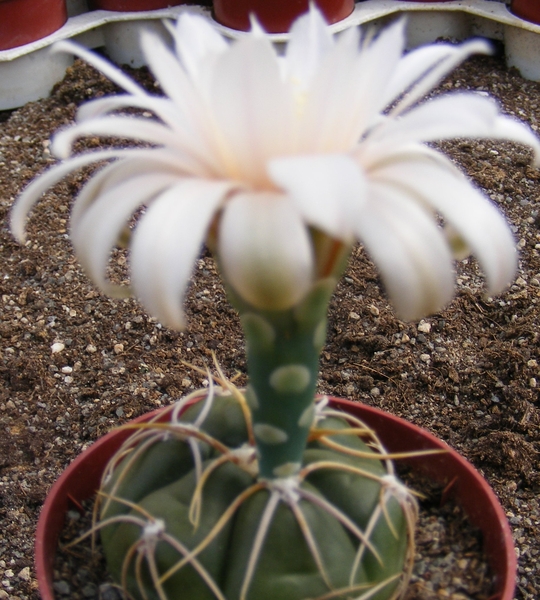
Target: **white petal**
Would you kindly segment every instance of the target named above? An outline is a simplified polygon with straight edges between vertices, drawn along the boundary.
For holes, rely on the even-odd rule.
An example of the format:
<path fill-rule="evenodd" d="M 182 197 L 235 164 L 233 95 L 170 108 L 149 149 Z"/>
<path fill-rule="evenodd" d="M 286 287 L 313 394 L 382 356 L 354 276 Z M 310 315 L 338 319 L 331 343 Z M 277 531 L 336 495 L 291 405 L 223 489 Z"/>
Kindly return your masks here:
<path fill-rule="evenodd" d="M 286 75 L 300 91 L 304 92 L 315 75 L 323 60 L 333 46 L 334 42 L 326 22 L 320 11 L 312 5 L 310 10 L 295 20 L 289 32 L 290 40 L 287 45 L 285 58 L 286 70 Z"/>
<path fill-rule="evenodd" d="M 409 108 L 425 96 L 433 89 L 455 68 L 468 57 L 475 53 L 487 54 L 491 53 L 492 48 L 488 41 L 482 40 L 472 40 L 455 47 L 454 51 L 448 53 L 447 57 L 434 66 L 422 77 L 418 81 L 408 92 L 400 102 L 392 109 L 391 114 L 394 116 L 403 112 Z M 396 97 L 399 93 L 398 85 L 405 85 L 405 80 L 411 80 L 418 70 L 416 64 L 415 73 L 411 72 L 409 76 L 401 79 L 402 75 L 395 75 L 388 89 L 388 95 L 387 102 L 392 101 L 392 96 Z M 413 59 L 406 57 L 402 59 L 408 69 L 412 67 Z M 401 66 L 400 64 L 397 72 L 399 73 Z M 413 52 L 421 52 L 419 50 Z"/>
<path fill-rule="evenodd" d="M 72 206 L 70 222 L 72 228 L 77 228 L 79 219 L 98 196 L 111 188 L 140 175 L 173 177 L 179 180 L 186 176 L 186 172 L 179 168 L 177 156 L 158 149 L 142 149 L 124 159 L 115 161 L 98 170 L 83 187 Z"/>
<path fill-rule="evenodd" d="M 200 95 L 179 63 L 177 58 L 162 41 L 160 37 L 148 31 L 143 31 L 141 38 L 142 47 L 150 68 L 152 72 L 160 84 L 166 96 L 171 99 L 174 104 L 177 114 L 177 118 L 181 123 L 183 129 L 191 130 L 195 125 L 197 129 L 204 129 L 205 112 L 203 108 Z M 191 142 L 195 144 L 198 140 L 192 136 Z"/>
<path fill-rule="evenodd" d="M 214 27 L 209 20 L 199 15 L 185 14 L 179 16 L 177 24 L 175 37 L 176 49 L 178 55 L 184 67 L 194 81 L 198 81 L 201 75 L 201 71 L 208 59 L 220 54 L 227 49 L 227 43 Z"/>
<path fill-rule="evenodd" d="M 420 105 L 399 118 L 389 119 L 370 136 L 370 141 L 381 140 L 387 141 L 392 148 L 413 141 L 427 141 L 463 137 L 488 137 L 494 130 L 494 125 L 499 113 L 497 105 L 493 99 L 474 93 L 455 93 L 439 96 Z"/>
<path fill-rule="evenodd" d="M 409 160 L 402 158 L 372 173 L 373 180 L 380 181 L 426 205 L 433 207 L 460 235 L 472 250 L 486 274 L 491 294 L 499 293 L 514 277 L 517 264 L 517 256 L 512 234 L 504 218 L 495 206 L 477 190 L 471 184 L 462 174 L 452 167 L 445 169 L 427 160 Z"/>
<path fill-rule="evenodd" d="M 381 33 L 375 41 L 360 51 L 357 30 L 352 28 L 342 35 L 327 56 L 317 73 L 308 92 L 303 109 L 303 122 L 300 136 L 301 146 L 298 152 L 346 152 L 354 145 L 384 107 L 381 103 L 383 93 L 387 86 L 390 77 L 401 55 L 404 41 L 403 22 L 399 21 Z"/>
<path fill-rule="evenodd" d="M 540 156 L 540 139 L 525 125 L 500 113 L 497 103 L 493 99 L 481 96 L 475 93 L 456 93 L 437 97 L 413 109 L 398 119 L 389 119 L 369 136 L 369 143 L 383 142 L 392 150 L 400 145 L 418 141 L 426 142 L 438 140 L 461 138 L 482 138 L 503 139 L 525 144 L 532 147 L 538 160 Z"/>
<path fill-rule="evenodd" d="M 400 96 L 407 91 L 424 76 L 436 66 L 443 61 L 454 55 L 461 48 L 454 44 L 440 43 L 428 44 L 410 51 L 401 58 L 388 83 L 385 93 L 385 97 L 382 103 L 385 106 L 392 103 Z"/>
<path fill-rule="evenodd" d="M 311 242 L 304 223 L 287 198 L 277 194 L 267 193 L 249 194 L 243 193 L 237 195 L 226 204 L 220 223 L 218 242 L 220 260 L 226 280 L 245 301 L 262 310 L 285 310 L 298 303 L 311 286 L 314 266 Z"/>
<path fill-rule="evenodd" d="M 398 194 L 391 188 L 377 184 L 370 187 L 370 199 L 363 213 L 364 217 L 357 227 L 357 235 L 381 273 L 386 290 L 400 318 L 407 320 L 416 319 L 439 310 L 451 299 L 453 292 L 452 258 L 444 237 L 428 213 L 402 194 Z"/>
<path fill-rule="evenodd" d="M 114 150 L 109 150 L 99 151 L 82 154 L 54 166 L 32 181 L 25 189 L 17 199 L 12 208 L 10 218 L 10 227 L 13 234 L 21 243 L 24 243 L 26 237 L 24 229 L 26 220 L 29 213 L 34 205 L 46 191 L 57 183 L 70 173 L 92 163 L 120 156 L 124 152 L 128 151 Z"/>
<path fill-rule="evenodd" d="M 270 157 L 289 152 L 292 142 L 291 121 L 292 107 L 290 97 L 281 78 L 276 54 L 269 40 L 265 38 L 246 37 L 235 43 L 226 53 L 220 56 L 216 64 L 212 90 L 212 109 L 223 144 L 223 160 L 230 178 L 251 182 L 254 186 L 267 187 L 268 182 L 265 164 Z"/>
<path fill-rule="evenodd" d="M 143 118 L 129 117 L 109 116 L 82 122 L 69 127 L 57 133 L 53 140 L 52 148 L 56 155 L 62 158 L 69 156 L 73 144 L 77 138 L 89 135 L 125 138 L 163 146 L 167 145 L 182 152 L 183 148 L 171 130 L 163 125 Z"/>
<path fill-rule="evenodd" d="M 164 325 L 177 329 L 184 327 L 184 319 L 182 307 L 184 297 L 196 259 L 199 254 L 216 211 L 226 195 L 231 189 L 231 184 L 208 182 L 197 180 L 188 180 L 166 191 L 150 205 L 134 230 L 131 248 L 131 276 L 133 290 L 150 314 L 156 317 Z"/>
<path fill-rule="evenodd" d="M 162 121 L 175 130 L 175 132 L 183 134 L 185 127 L 185 120 L 182 116 L 173 102 L 166 97 L 150 96 L 145 97 L 126 94 L 119 94 L 92 100 L 81 105 L 77 112 L 76 121 L 81 122 L 104 116 L 114 111 L 130 107 L 151 111 L 155 115 Z"/>
<path fill-rule="evenodd" d="M 76 223 L 72 223 L 71 232 L 71 238 L 76 252 L 82 265 L 89 276 L 100 289 L 111 296 L 118 292 L 118 286 L 114 286 L 106 279 L 106 272 L 110 254 L 117 244 L 120 234 L 127 225 L 134 212 L 142 205 L 149 202 L 157 195 L 178 181 L 176 177 L 159 173 L 128 178 L 102 192 L 77 219 Z"/>
<path fill-rule="evenodd" d="M 494 127 L 494 131 L 489 136 L 490 138 L 511 141 L 528 146 L 533 150 L 534 156 L 534 166 L 540 167 L 540 138 L 531 130 L 527 124 L 512 118 L 502 115 L 497 118 Z"/>
<path fill-rule="evenodd" d="M 98 54 L 89 50 L 86 48 L 68 40 L 64 40 L 53 44 L 53 52 L 64 52 L 73 54 L 95 68 L 108 78 L 126 91 L 132 94 L 137 95 L 147 96 L 146 91 L 125 74 L 117 67 L 104 59 Z"/>
<path fill-rule="evenodd" d="M 355 230 L 355 222 L 362 218 L 362 212 L 366 199 L 366 182 L 357 162 L 347 155 L 320 155 L 315 156 L 299 156 L 276 159 L 270 162 L 268 167 L 272 180 L 286 191 L 307 223 L 347 243 L 351 241 Z"/>

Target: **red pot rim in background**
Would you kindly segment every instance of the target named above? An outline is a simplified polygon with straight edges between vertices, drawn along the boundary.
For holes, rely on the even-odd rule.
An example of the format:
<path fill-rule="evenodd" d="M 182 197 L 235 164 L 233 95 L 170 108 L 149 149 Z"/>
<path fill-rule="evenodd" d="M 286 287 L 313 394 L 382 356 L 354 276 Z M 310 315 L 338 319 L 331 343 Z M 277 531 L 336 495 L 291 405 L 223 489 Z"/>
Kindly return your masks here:
<path fill-rule="evenodd" d="M 63 26 L 68 18 L 65 0 L 0 0 L 0 51 L 22 46 L 46 37 Z"/>
<path fill-rule="evenodd" d="M 136 12 L 161 9 L 186 3 L 186 0 L 90 0 L 90 6 L 92 10 L 107 10 L 119 12 Z"/>
<path fill-rule="evenodd" d="M 485 553 L 495 577 L 495 593 L 491 600 L 512 600 L 514 596 L 517 562 L 511 530 L 502 507 L 492 489 L 471 464 L 446 444 L 428 432 L 404 420 L 369 406 L 350 401 L 332 398 L 331 403 L 333 407 L 359 418 L 376 431 L 379 438 L 389 452 L 406 452 L 426 450 L 444 450 L 444 453 L 412 458 L 402 461 L 448 488 L 448 496 L 452 496 L 464 509 L 473 524 L 482 531 Z M 39 518 L 36 534 L 35 551 L 36 575 L 42 600 L 55 600 L 53 589 L 53 570 L 58 539 L 64 523 L 67 510 L 92 497 L 98 487 L 101 475 L 110 457 L 133 431 L 126 429 L 113 431 L 98 440 L 72 462 L 52 487 L 46 499 Z M 137 418 L 134 422 L 146 421 L 160 413 L 162 408 Z M 82 477 L 76 473 L 83 468 Z"/>
<path fill-rule="evenodd" d="M 540 25 L 540 0 L 512 0 L 511 2 L 510 9 L 513 14 L 523 19 Z"/>
<path fill-rule="evenodd" d="M 213 5 L 214 17 L 220 23 L 235 30 L 246 31 L 250 30 L 250 15 L 254 14 L 265 31 L 269 33 L 284 33 L 288 31 L 296 18 L 308 11 L 310 0 L 214 0 Z M 314 4 L 322 11 L 328 23 L 332 24 L 344 19 L 353 12 L 356 0 L 315 0 Z"/>

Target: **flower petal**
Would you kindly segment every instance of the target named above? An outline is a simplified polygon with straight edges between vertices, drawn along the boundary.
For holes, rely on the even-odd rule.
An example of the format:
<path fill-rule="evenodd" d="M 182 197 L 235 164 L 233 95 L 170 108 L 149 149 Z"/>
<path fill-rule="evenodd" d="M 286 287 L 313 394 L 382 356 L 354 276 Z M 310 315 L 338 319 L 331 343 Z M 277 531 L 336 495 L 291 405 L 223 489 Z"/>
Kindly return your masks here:
<path fill-rule="evenodd" d="M 386 289 L 399 317 L 405 320 L 414 320 L 439 310 L 450 300 L 453 294 L 453 281 L 452 258 L 444 237 L 430 215 L 416 203 L 389 187 L 376 183 L 369 190 L 371 200 L 363 212 L 363 218 L 357 225 L 357 235 L 380 271 Z"/>
<path fill-rule="evenodd" d="M 223 163 L 226 167 L 226 174 L 231 178 L 249 182 L 255 187 L 269 187 L 265 164 L 270 157 L 290 152 L 294 135 L 291 129 L 291 99 L 281 78 L 276 54 L 269 39 L 246 37 L 235 43 L 226 53 L 221 55 L 216 63 L 211 97 L 212 109 L 223 146 Z"/>
<path fill-rule="evenodd" d="M 497 294 L 509 284 L 515 275 L 517 264 L 517 257 L 513 236 L 504 218 L 495 206 L 476 189 L 472 185 L 462 174 L 449 163 L 447 170 L 426 159 L 415 160 L 404 155 L 374 172 L 372 176 L 374 181 L 379 181 L 401 193 L 405 194 L 423 204 L 433 207 L 459 234 L 466 242 L 478 260 L 487 277 L 490 294 Z"/>
<path fill-rule="evenodd" d="M 345 242 L 350 242 L 355 230 L 354 222 L 362 218 L 362 213 L 366 200 L 366 182 L 357 162 L 347 155 L 319 155 L 315 156 L 297 156 L 271 160 L 268 169 L 272 180 L 286 191 L 307 223 Z"/>
<path fill-rule="evenodd" d="M 117 67 L 94 52 L 69 40 L 63 40 L 54 44 L 52 48 L 53 52 L 64 52 L 73 54 L 95 68 L 112 81 L 127 92 L 136 96 L 147 96 L 146 91 Z"/>
<path fill-rule="evenodd" d="M 168 146 L 181 152 L 183 149 L 174 133 L 167 127 L 154 121 L 137 117 L 131 117 L 109 116 L 82 122 L 69 127 L 57 133 L 53 140 L 52 149 L 59 158 L 67 158 L 71 152 L 73 144 L 77 138 L 89 135 L 116 137 L 135 140 L 161 146 Z"/>
<path fill-rule="evenodd" d="M 122 150 L 115 149 L 111 150 L 96 151 L 79 155 L 59 164 L 55 165 L 35 179 L 26 187 L 12 207 L 10 218 L 10 227 L 13 234 L 21 243 L 24 243 L 26 236 L 24 229 L 26 220 L 30 211 L 34 205 L 46 191 L 60 181 L 67 175 L 76 170 L 98 161 L 116 158 L 124 153 L 133 152 L 133 150 Z"/>
<path fill-rule="evenodd" d="M 480 138 L 503 139 L 527 145 L 533 149 L 537 162 L 540 161 L 540 139 L 525 125 L 500 113 L 497 104 L 492 99 L 473 93 L 456 93 L 437 97 L 413 109 L 398 119 L 389 119 L 372 132 L 366 143 L 370 145 L 372 153 L 382 155 L 393 152 L 397 146 L 420 141 L 425 142 L 461 138 Z M 378 148 L 379 143 L 383 146 Z"/>
<path fill-rule="evenodd" d="M 389 85 L 385 102 L 389 103 L 408 89 L 408 93 L 396 105 L 389 114 L 396 116 L 402 113 L 424 97 L 442 81 L 449 73 L 466 59 L 473 54 L 490 54 L 492 50 L 491 44 L 485 40 L 472 40 L 453 47 L 453 50 L 449 50 L 446 56 L 436 64 L 432 63 L 428 65 L 427 58 L 434 59 L 437 53 L 433 45 L 427 48 L 433 48 L 433 56 L 428 56 L 428 50 L 420 48 L 403 57 Z M 422 53 L 421 59 L 426 58 L 426 67 L 429 66 L 424 75 L 419 78 L 417 76 L 421 70 L 420 61 L 416 55 Z M 407 73 L 403 72 L 406 67 Z"/>
<path fill-rule="evenodd" d="M 382 95 L 402 53 L 404 41 L 404 24 L 401 20 L 384 31 L 370 44 L 359 50 L 359 38 L 357 29 L 347 30 L 327 54 L 312 83 L 305 100 L 298 152 L 303 153 L 329 152 L 333 153 L 347 151 L 356 143 L 384 107 L 381 103 Z"/>
<path fill-rule="evenodd" d="M 209 59 L 211 59 L 224 52 L 228 47 L 227 43 L 208 19 L 199 15 L 184 13 L 178 19 L 175 32 L 175 43 L 178 56 L 184 67 L 194 82 L 199 81 Z"/>
<path fill-rule="evenodd" d="M 334 40 L 329 31 L 328 25 L 319 10 L 313 8 L 295 20 L 290 30 L 285 57 L 285 75 L 298 89 L 300 93 L 305 93 L 311 81 L 317 72 L 324 58 L 334 45 Z"/>
<path fill-rule="evenodd" d="M 179 329 L 184 327 L 184 317 L 182 307 L 184 297 L 196 259 L 200 252 L 210 225 L 218 207 L 233 187 L 230 183 L 210 182 L 193 179 L 185 181 L 167 190 L 152 203 L 135 228 L 131 248 L 131 277 L 133 290 L 148 311 L 166 326 Z"/>
<path fill-rule="evenodd" d="M 313 252 L 307 230 L 300 216 L 284 196 L 273 193 L 239 193 L 226 204 L 220 223 L 218 242 L 219 255 L 225 278 L 242 298 L 257 308 L 265 310 L 285 310 L 298 303 L 311 286 L 314 266 Z"/>
<path fill-rule="evenodd" d="M 176 128 L 180 127 L 180 132 L 185 139 L 184 145 L 190 148 L 191 152 L 200 157 L 206 157 L 206 162 L 212 162 L 212 145 L 213 140 L 212 123 L 205 105 L 205 100 L 179 63 L 177 58 L 161 40 L 158 36 L 144 30 L 141 39 L 142 46 L 150 68 L 165 93 L 171 100 L 174 107 L 177 124 Z"/>
<path fill-rule="evenodd" d="M 127 225 L 134 212 L 142 205 L 149 202 L 156 196 L 176 182 L 177 177 L 157 172 L 123 179 L 115 185 L 108 187 L 105 191 L 98 189 L 93 201 L 81 215 L 71 225 L 71 238 L 80 261 L 89 276 L 100 289 L 110 295 L 120 295 L 119 286 L 112 285 L 105 277 L 110 254 L 118 242 L 121 232 Z"/>

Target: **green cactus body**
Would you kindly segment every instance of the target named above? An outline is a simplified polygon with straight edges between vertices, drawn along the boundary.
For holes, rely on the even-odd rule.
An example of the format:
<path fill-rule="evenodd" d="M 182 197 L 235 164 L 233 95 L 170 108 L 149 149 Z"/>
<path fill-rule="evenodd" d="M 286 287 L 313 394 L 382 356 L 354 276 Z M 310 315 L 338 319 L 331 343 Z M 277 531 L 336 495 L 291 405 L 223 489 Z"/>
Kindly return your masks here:
<path fill-rule="evenodd" d="M 232 295 L 232 300 L 239 312 L 247 343 L 247 361 L 250 381 L 247 392 L 247 398 L 253 415 L 253 427 L 257 443 L 260 477 L 270 479 L 294 475 L 300 468 L 308 434 L 314 418 L 313 406 L 318 372 L 319 356 L 325 341 L 326 331 L 326 312 L 329 300 L 335 286 L 335 279 L 329 278 L 320 281 L 300 305 L 288 311 L 257 311 Z"/>
<path fill-rule="evenodd" d="M 359 437 L 338 431 L 350 428 L 350 423 L 331 415 L 327 419 L 314 410 L 311 438 L 301 458 L 302 467 L 296 476 L 270 480 L 260 477 L 245 415 L 235 393 L 219 391 L 198 429 L 194 425 L 205 410 L 202 401 L 185 410 L 177 424 L 156 431 L 157 440 L 148 437 L 149 429 L 141 429 L 130 448 L 121 450 L 123 457 L 104 485 L 101 508 L 101 533 L 110 572 L 136 599 L 165 600 L 286 600 L 325 599 L 350 600 L 370 591 L 369 599 L 384 600 L 395 595 L 407 551 L 407 527 L 405 511 L 395 499 L 389 498 L 383 507 L 385 464 Z M 327 438 L 347 449 L 367 454 L 362 459 L 329 447 L 315 434 L 322 429 L 335 432 Z M 186 433 L 191 427 L 204 435 L 192 438 Z M 222 448 L 230 448 L 228 457 Z"/>
<path fill-rule="evenodd" d="M 386 600 L 398 594 L 406 559 L 410 552 L 411 504 L 393 476 L 387 460 L 371 448 L 378 445 L 375 437 L 361 438 L 367 428 L 353 419 L 345 420 L 324 405 L 314 403 L 319 357 L 326 335 L 326 309 L 336 282 L 333 278 L 320 280 L 300 305 L 285 311 L 258 311 L 231 293 L 246 335 L 249 384 L 244 393 L 222 378 L 220 388 L 201 391 L 202 400 L 190 406 L 187 401 L 170 410 L 166 423 L 143 425 L 120 451 L 106 475 L 101 496 L 101 534 L 110 571 L 136 600 L 346 600 L 359 599 Z"/>

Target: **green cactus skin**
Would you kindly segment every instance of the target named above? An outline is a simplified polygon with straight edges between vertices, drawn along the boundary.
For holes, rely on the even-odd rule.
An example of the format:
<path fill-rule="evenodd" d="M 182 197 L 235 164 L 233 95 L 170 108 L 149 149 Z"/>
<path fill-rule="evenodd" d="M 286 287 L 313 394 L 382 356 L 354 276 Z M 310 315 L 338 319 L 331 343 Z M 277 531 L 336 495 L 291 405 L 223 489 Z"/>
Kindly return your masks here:
<path fill-rule="evenodd" d="M 352 600 L 371 590 L 370 599 L 386 600 L 395 596 L 407 552 L 407 520 L 403 507 L 394 499 L 387 500 L 385 512 L 381 507 L 386 466 L 360 438 L 344 433 L 330 435 L 331 440 L 353 450 L 367 453 L 375 458 L 357 458 L 329 447 L 314 434 L 301 458 L 303 469 L 313 469 L 304 476 L 267 480 L 257 475 L 249 461 L 236 460 L 235 448 L 249 448 L 249 429 L 237 398 L 224 391 L 217 396 L 200 429 L 217 443 L 196 442 L 203 471 L 209 474 L 203 486 L 198 525 L 194 526 L 190 508 L 197 480 L 193 448 L 185 425 L 177 427 L 178 433 L 158 431 L 154 443 L 146 436 L 122 460 L 104 486 L 101 514 L 101 535 L 110 572 L 119 583 L 125 577 L 126 588 L 135 600 L 277 600 L 323 599 L 335 589 L 334 600 Z M 222 525 L 203 550 L 196 555 L 196 563 L 187 563 L 156 587 L 153 583 L 147 557 L 151 555 L 152 568 L 161 575 L 178 565 L 182 555 L 167 536 L 171 536 L 193 551 L 221 520 Z M 350 424 L 337 417 L 322 418 L 319 414 L 316 428 L 310 431 L 350 429 Z M 369 542 L 351 579 L 351 574 L 360 542 L 350 527 L 369 532 Z M 189 408 L 181 417 L 182 423 L 194 424 L 203 410 L 202 402 Z M 334 468 L 318 468 L 326 461 L 362 469 L 366 476 Z M 219 443 L 232 449 L 230 460 L 218 462 L 223 453 Z M 108 493 L 125 502 L 107 502 Z M 138 455 L 137 448 L 145 444 L 151 449 Z M 346 591 L 352 582 L 354 590 Z"/>
<path fill-rule="evenodd" d="M 229 291 L 232 302 L 239 312 L 247 344 L 246 348 L 249 379 L 247 398 L 251 408 L 257 446 L 260 477 L 271 479 L 292 475 L 299 470 L 313 416 L 312 410 L 317 380 L 319 357 L 326 338 L 326 313 L 328 304 L 336 283 L 335 279 L 328 278 L 319 281 L 301 304 L 287 311 L 265 311 L 255 310 Z"/>

